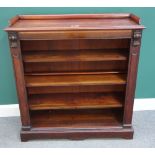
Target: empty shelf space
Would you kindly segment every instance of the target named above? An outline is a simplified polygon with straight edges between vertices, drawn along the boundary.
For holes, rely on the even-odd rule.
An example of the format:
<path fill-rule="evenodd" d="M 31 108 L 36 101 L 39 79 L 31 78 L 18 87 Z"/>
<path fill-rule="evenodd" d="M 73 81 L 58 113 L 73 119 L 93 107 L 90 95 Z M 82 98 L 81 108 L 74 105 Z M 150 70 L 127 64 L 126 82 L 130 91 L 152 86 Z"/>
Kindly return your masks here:
<path fill-rule="evenodd" d="M 115 49 L 129 49 L 130 45 L 130 39 L 67 39 L 69 40 L 63 39 L 65 40 L 61 39 L 63 40 L 22 40 L 21 43 L 21 47 L 22 51 L 26 52 L 29 51 L 36 51 L 34 52 L 41 51 L 48 51 L 59 50 L 57 51 L 64 50 L 70 50 L 87 50 L 92 49 L 90 50 L 103 49 L 110 49 L 108 50 Z"/>
<path fill-rule="evenodd" d="M 39 76 L 31 75 L 25 75 L 26 86 L 29 87 L 41 87 L 48 86 L 46 87 L 53 86 L 72 86 L 97 85 L 105 85 L 122 84 L 126 84 L 126 74 L 102 74 L 98 75 L 93 74 L 93 75 L 57 75 L 50 75 L 44 76 L 46 75 Z"/>
<path fill-rule="evenodd" d="M 33 110 L 39 110 L 58 109 L 85 109 L 89 108 L 93 109 L 102 108 L 115 108 L 122 107 L 123 105 L 123 95 L 121 94 L 100 93 L 64 93 L 60 94 L 48 94 L 30 95 L 29 97 L 29 101 L 28 101 L 30 109 Z"/>
<path fill-rule="evenodd" d="M 126 86 L 126 85 L 119 84 L 111 85 L 107 85 L 102 84 L 98 85 L 80 85 L 64 86 L 51 86 L 47 87 L 49 86 L 42 87 L 44 86 L 33 87 L 29 87 L 27 88 L 28 94 L 43 94 L 60 93 L 82 93 L 86 92 L 86 93 L 90 92 L 93 93 L 100 92 L 104 93 L 121 92 L 125 92 Z"/>
<path fill-rule="evenodd" d="M 45 128 L 43 127 L 52 128 L 99 128 L 97 127 L 103 128 L 107 126 L 121 126 L 122 118 L 122 111 L 120 110 L 113 110 L 109 109 L 99 110 L 90 110 L 86 109 L 88 110 L 64 110 L 38 111 L 31 111 L 31 118 L 32 128 Z"/>
<path fill-rule="evenodd" d="M 123 49 L 108 49 L 110 50 L 103 49 L 85 50 L 87 49 L 83 50 L 68 50 L 50 51 L 27 51 L 23 52 L 23 61 L 27 63 L 38 62 L 57 62 L 80 61 L 108 61 L 127 60 L 128 49 L 127 51 L 127 49 L 121 50 Z"/>
<path fill-rule="evenodd" d="M 129 61 L 115 61 L 111 60 L 113 61 L 73 61 L 55 62 L 39 62 L 33 63 L 35 62 L 28 63 L 24 63 L 24 69 L 25 73 L 72 73 L 79 72 L 79 73 L 86 72 L 84 73 L 91 72 L 123 72 L 127 70 L 128 62 Z"/>

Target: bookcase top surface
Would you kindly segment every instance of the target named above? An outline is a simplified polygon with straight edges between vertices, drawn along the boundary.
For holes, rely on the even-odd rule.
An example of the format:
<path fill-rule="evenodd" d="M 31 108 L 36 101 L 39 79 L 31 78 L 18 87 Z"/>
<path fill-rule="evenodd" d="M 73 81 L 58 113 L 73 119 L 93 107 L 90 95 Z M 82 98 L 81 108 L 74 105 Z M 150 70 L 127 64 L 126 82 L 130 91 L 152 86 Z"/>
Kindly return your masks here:
<path fill-rule="evenodd" d="M 44 31 L 63 30 L 61 31 L 70 30 L 99 30 L 114 29 L 112 30 L 119 29 L 141 29 L 145 28 L 144 26 L 140 24 L 140 18 L 135 15 L 131 14 L 123 13 L 125 14 L 119 13 L 116 14 L 71 14 L 51 15 L 20 15 L 13 17 L 10 21 L 9 27 L 8 27 L 4 30 L 9 31 Z"/>

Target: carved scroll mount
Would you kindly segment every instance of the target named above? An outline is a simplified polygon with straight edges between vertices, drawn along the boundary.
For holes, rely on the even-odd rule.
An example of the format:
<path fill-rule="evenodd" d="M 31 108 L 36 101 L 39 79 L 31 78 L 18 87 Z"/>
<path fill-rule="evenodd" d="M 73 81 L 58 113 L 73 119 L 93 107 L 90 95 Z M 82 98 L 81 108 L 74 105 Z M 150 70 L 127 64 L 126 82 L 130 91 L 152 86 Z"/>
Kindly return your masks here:
<path fill-rule="evenodd" d="M 8 36 L 10 44 L 10 47 L 13 48 L 17 48 L 18 46 L 18 37 L 16 32 L 9 32 Z"/>
<path fill-rule="evenodd" d="M 141 42 L 141 40 L 142 34 L 140 30 L 135 30 L 133 33 L 133 46 L 140 46 Z"/>

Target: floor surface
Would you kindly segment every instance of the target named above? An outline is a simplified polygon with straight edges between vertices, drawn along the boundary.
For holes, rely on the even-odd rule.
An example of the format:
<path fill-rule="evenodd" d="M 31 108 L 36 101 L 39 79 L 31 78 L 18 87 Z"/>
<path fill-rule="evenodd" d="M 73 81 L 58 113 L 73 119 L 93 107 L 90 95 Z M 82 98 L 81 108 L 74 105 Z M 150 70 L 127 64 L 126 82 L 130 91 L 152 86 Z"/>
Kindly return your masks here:
<path fill-rule="evenodd" d="M 155 148 L 155 111 L 136 111 L 138 112 L 134 112 L 133 119 L 133 125 L 135 133 L 134 134 L 134 139 L 132 140 L 120 139 L 95 139 L 77 140 L 79 141 L 73 140 L 43 140 L 33 140 L 26 142 L 20 142 L 19 131 L 20 133 L 20 126 L 21 126 L 19 117 L 6 117 L 0 118 L 0 147 L 3 148 L 33 148 L 85 148 L 135 148 L 147 148 L 147 147 L 151 148 Z"/>

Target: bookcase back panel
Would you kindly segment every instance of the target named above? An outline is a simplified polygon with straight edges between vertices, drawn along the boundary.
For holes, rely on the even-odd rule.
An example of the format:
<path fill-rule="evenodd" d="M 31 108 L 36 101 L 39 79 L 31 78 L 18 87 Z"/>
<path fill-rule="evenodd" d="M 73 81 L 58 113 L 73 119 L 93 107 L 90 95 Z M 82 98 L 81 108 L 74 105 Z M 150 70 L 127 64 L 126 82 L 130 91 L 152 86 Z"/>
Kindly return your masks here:
<path fill-rule="evenodd" d="M 51 50 L 67 50 L 84 49 L 104 49 L 129 48 L 130 43 L 130 39 L 71 39 L 69 40 L 23 40 L 21 41 L 21 45 L 22 51 L 38 51 L 42 50 L 46 51 Z"/>
<path fill-rule="evenodd" d="M 129 43 L 130 43 L 129 39 L 85 39 L 87 40 L 81 39 L 75 39 L 73 40 L 44 40 L 38 41 L 34 40 L 28 41 L 21 41 L 22 52 L 24 64 L 24 68 L 26 73 L 48 73 L 71 72 L 92 72 L 96 71 L 105 72 L 121 71 L 124 72 L 127 70 L 129 50 Z"/>
<path fill-rule="evenodd" d="M 110 72 L 114 71 L 119 72 L 126 72 L 127 66 L 128 65 L 127 61 L 123 61 L 117 62 L 119 61 L 115 61 L 91 62 L 82 62 L 78 61 L 80 62 L 71 62 L 49 63 L 48 62 L 44 63 L 26 63 L 24 64 L 25 68 L 25 72 L 28 73 L 57 73 L 64 72 L 62 73 L 75 72 L 98 72 L 96 71 L 103 72 Z"/>
<path fill-rule="evenodd" d="M 90 86 L 86 85 L 88 86 L 67 86 L 69 87 L 63 86 L 57 86 L 47 87 L 49 86 L 43 87 L 31 87 L 27 88 L 29 94 L 40 94 L 57 93 L 66 93 L 64 92 L 71 93 L 88 92 L 124 92 L 126 87 L 126 85 L 100 85 Z"/>
<path fill-rule="evenodd" d="M 121 127 L 122 121 L 122 111 L 119 109 L 115 110 L 111 109 L 104 109 L 92 110 L 88 109 L 84 110 L 80 110 L 76 109 L 78 110 L 50 110 L 36 111 L 32 111 L 31 113 L 32 127 L 35 128 L 49 127 L 54 128 L 64 128 L 62 129 L 69 128 L 92 128 L 92 129 L 97 127 L 102 128 L 110 126 L 115 126 L 117 125 Z"/>

